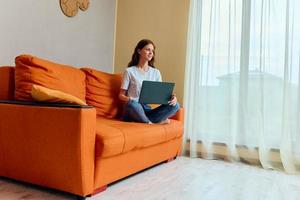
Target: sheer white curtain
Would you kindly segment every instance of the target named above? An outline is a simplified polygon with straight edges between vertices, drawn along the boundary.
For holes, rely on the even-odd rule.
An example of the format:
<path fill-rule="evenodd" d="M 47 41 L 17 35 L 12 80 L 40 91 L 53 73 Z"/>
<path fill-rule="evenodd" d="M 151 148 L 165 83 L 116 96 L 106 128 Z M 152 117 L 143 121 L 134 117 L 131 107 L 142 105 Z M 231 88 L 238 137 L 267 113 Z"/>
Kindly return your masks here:
<path fill-rule="evenodd" d="M 296 0 L 190 0 L 190 11 L 185 84 L 184 106 L 186 110 L 185 139 L 184 151 L 193 157 L 216 158 L 241 160 L 246 162 L 260 164 L 265 168 L 279 168 L 291 173 L 296 173 L 300 171 L 300 72 L 300 1 Z"/>

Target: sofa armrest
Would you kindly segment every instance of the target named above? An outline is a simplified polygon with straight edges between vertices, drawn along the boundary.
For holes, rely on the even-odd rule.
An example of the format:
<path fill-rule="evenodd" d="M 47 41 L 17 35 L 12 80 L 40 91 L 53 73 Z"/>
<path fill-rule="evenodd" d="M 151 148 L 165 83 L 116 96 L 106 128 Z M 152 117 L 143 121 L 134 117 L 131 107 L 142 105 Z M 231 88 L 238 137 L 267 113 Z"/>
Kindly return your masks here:
<path fill-rule="evenodd" d="M 77 108 L 93 108 L 92 106 L 86 105 L 69 104 L 65 103 L 60 103 L 42 102 L 36 102 L 20 101 L 4 100 L 0 100 L 0 104 L 7 104 L 24 105 L 30 106 L 47 107 L 60 107 Z"/>
<path fill-rule="evenodd" d="M 183 122 L 181 123 L 184 123 L 184 108 L 180 108 L 175 115 L 170 118 L 173 119 Z"/>
<path fill-rule="evenodd" d="M 94 165 L 96 112 L 94 108 L 90 107 L 63 107 L 40 105 L 25 105 L 2 101 L 0 104 L 0 176 L 3 176 L 68 192 L 84 196 L 93 192 L 94 188 Z"/>

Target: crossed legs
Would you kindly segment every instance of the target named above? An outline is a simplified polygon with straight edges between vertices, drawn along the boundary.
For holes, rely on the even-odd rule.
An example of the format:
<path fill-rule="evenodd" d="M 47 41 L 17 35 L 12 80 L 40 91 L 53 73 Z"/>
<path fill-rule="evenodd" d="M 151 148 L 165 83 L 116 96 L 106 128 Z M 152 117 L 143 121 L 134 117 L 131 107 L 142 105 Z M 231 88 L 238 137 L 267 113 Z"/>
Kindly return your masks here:
<path fill-rule="evenodd" d="M 172 116 L 178 111 L 180 107 L 178 103 L 174 106 L 170 105 L 161 105 L 158 107 L 154 109 L 152 109 L 148 106 L 134 101 L 130 101 L 126 104 L 125 109 L 124 120 L 127 121 L 132 121 L 146 123 L 168 123 L 168 118 Z"/>

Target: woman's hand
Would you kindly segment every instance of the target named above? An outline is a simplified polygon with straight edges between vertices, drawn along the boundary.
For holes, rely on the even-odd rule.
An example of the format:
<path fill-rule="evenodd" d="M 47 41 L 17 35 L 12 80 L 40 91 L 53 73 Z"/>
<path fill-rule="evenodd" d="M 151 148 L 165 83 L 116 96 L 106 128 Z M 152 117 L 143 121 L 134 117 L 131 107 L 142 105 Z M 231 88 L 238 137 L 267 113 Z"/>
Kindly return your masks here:
<path fill-rule="evenodd" d="M 132 99 L 126 95 L 127 91 L 123 89 L 121 89 L 119 95 L 119 99 L 122 101 L 126 103 L 130 101 Z"/>
<path fill-rule="evenodd" d="M 177 98 L 174 93 L 171 97 L 170 101 L 168 101 L 168 104 L 174 106 L 177 104 Z"/>

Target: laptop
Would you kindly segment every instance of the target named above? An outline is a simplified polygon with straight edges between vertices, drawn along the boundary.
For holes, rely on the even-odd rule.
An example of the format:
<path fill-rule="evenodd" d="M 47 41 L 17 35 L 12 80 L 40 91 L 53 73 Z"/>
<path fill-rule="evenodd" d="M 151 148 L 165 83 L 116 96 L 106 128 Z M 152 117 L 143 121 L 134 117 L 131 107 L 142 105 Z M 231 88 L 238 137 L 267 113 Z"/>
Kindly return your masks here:
<path fill-rule="evenodd" d="M 168 102 L 170 99 L 172 95 L 175 83 L 167 82 L 147 81 L 143 81 L 140 95 L 139 99 L 139 103 L 148 104 L 168 104 Z"/>

